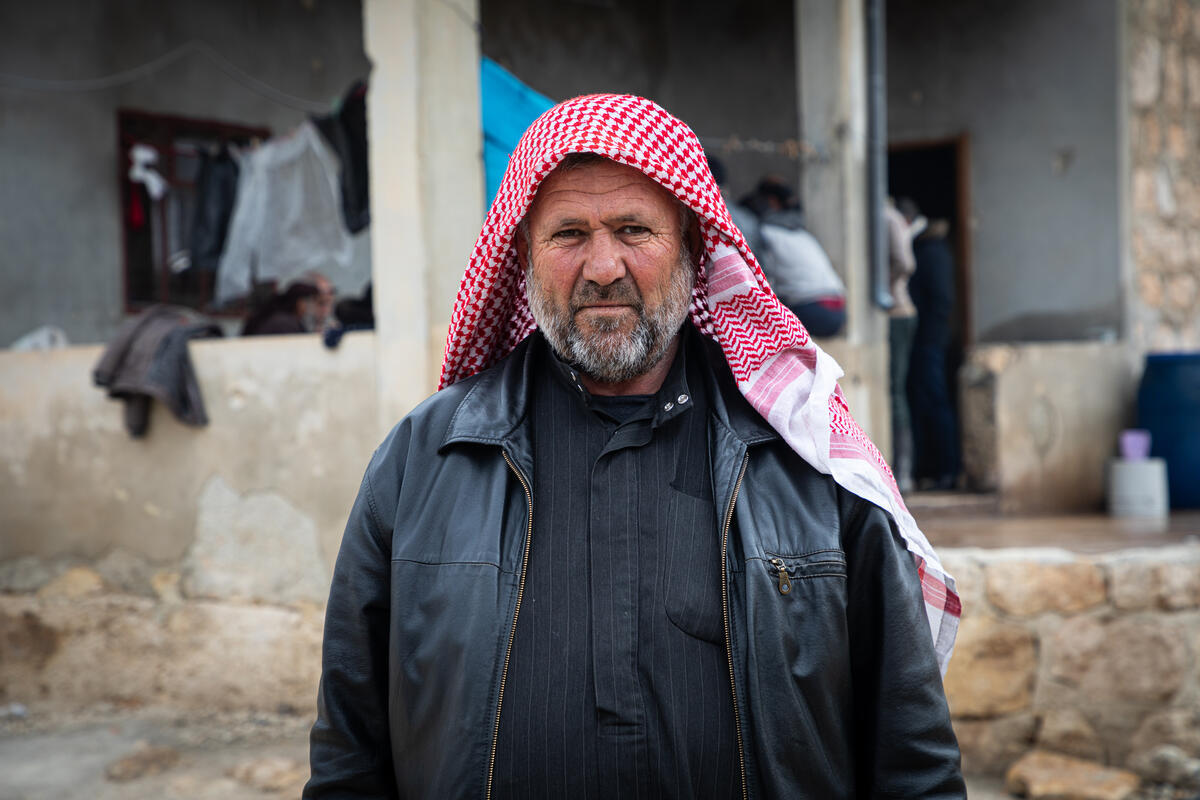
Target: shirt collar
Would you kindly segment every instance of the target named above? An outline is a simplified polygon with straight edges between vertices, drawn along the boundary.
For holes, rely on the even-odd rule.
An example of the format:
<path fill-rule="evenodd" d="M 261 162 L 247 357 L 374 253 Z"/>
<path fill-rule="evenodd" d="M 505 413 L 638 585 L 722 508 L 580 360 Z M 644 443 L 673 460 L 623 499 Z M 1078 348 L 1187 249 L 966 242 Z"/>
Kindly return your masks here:
<path fill-rule="evenodd" d="M 662 385 L 654 395 L 650 407 L 652 411 L 652 427 L 657 427 L 692 408 L 694 400 L 687 378 L 688 342 L 690 338 L 682 327 L 678 336 L 679 346 L 669 371 Z M 553 373 L 590 411 L 592 407 L 591 394 L 583 384 L 578 368 L 562 361 L 546 340 Z M 627 422 L 646 418 L 640 412 Z"/>

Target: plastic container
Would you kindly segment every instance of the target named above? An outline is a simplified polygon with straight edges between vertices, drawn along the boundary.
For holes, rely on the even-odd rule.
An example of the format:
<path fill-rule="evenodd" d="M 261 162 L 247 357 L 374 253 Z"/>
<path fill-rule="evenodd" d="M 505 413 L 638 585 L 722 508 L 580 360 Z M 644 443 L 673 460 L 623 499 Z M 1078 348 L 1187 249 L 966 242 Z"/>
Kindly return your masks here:
<path fill-rule="evenodd" d="M 1163 459 L 1166 463 L 1170 506 L 1174 508 L 1200 508 L 1200 353 L 1147 354 L 1138 392 L 1138 426 L 1151 432 L 1152 442 L 1151 455 Z"/>

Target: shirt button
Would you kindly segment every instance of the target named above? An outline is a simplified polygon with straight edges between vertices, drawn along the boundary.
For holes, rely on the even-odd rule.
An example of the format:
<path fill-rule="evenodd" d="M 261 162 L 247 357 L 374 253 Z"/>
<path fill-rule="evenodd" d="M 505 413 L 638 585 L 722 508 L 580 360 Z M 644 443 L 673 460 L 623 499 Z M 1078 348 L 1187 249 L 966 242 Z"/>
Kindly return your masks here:
<path fill-rule="evenodd" d="M 669 411 L 674 407 L 674 403 L 670 402 L 667 402 L 664 406 L 664 411 Z"/>
<path fill-rule="evenodd" d="M 682 394 L 678 396 L 677 401 L 678 403 L 683 404 L 687 402 L 689 398 L 687 394 Z"/>

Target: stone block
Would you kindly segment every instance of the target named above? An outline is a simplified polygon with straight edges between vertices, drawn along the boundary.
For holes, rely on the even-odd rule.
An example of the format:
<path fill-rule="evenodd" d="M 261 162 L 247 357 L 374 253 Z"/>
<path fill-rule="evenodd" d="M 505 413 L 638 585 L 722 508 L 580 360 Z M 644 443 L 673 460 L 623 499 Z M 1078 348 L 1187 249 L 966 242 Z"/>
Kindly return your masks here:
<path fill-rule="evenodd" d="M 1164 218 L 1169 219 L 1175 216 L 1178 209 L 1170 172 L 1164 167 L 1160 167 L 1155 174 L 1155 203 L 1158 213 Z"/>
<path fill-rule="evenodd" d="M 1156 112 L 1151 110 L 1135 113 L 1132 119 L 1134 123 L 1133 129 L 1134 157 L 1135 163 L 1155 164 L 1162 150 L 1162 139 L 1161 128 Z M 1150 171 L 1143 169 L 1134 172 L 1135 199 L 1137 195 L 1137 175 L 1138 171 L 1148 175 Z M 1135 211 L 1141 213 L 1149 210 L 1150 206 L 1140 206 L 1135 202 L 1134 207 Z M 1152 200 L 1153 194 L 1148 196 Z"/>
<path fill-rule="evenodd" d="M 988 717 L 1029 709 L 1032 699 L 1037 661 L 1037 641 L 1033 633 L 1020 625 L 1003 622 L 991 617 L 983 616 L 963 619 L 959 630 L 956 648 L 944 681 L 945 691 L 952 713 L 957 717 Z"/>
<path fill-rule="evenodd" d="M 986 568 L 988 598 L 997 609 L 1015 616 L 1030 616 L 1050 611 L 1068 614 L 1078 612 L 1105 603 L 1106 589 L 1103 573 L 1096 565 L 1085 562 L 1050 564 L 1027 561 L 1005 561 L 989 564 Z"/>
<path fill-rule="evenodd" d="M 962 606 L 963 617 L 980 615 L 989 613 L 986 599 L 986 580 L 983 568 L 976 558 L 960 550 L 945 550 L 940 553 L 943 566 L 954 578 Z"/>
<path fill-rule="evenodd" d="M 1130 768 L 1147 781 L 1169 785 L 1178 789 L 1193 790 L 1200 789 L 1200 759 L 1189 757 L 1182 749 L 1172 745 L 1163 745 L 1139 754 L 1130 760 Z"/>
<path fill-rule="evenodd" d="M 1167 135 L 1166 140 L 1168 153 L 1174 158 L 1180 161 L 1184 161 L 1190 155 L 1188 145 L 1186 132 L 1183 125 L 1173 121 L 1167 128 Z"/>
<path fill-rule="evenodd" d="M 1140 725 L 1131 740 L 1131 751 L 1135 759 L 1147 752 L 1163 745 L 1172 745 L 1178 747 L 1189 756 L 1195 758 L 1200 757 L 1200 708 L 1189 707 L 1164 710 L 1150 715 Z"/>
<path fill-rule="evenodd" d="M 1142 272 L 1138 274 L 1137 280 L 1140 298 L 1147 307 L 1155 309 L 1161 308 L 1163 301 L 1163 284 L 1159 274 L 1152 272 Z"/>
<path fill-rule="evenodd" d="M 1184 101 L 1184 67 L 1182 54 L 1178 43 L 1171 42 L 1166 44 L 1162 49 L 1163 74 L 1162 83 L 1162 101 L 1169 109 L 1177 109 L 1182 108 Z"/>
<path fill-rule="evenodd" d="M 1037 719 L 1030 712 L 993 719 L 978 720 L 954 719 L 954 727 L 962 757 L 963 772 L 973 775 L 987 775 L 1002 776 L 1008 768 L 1033 747 L 1037 730 Z"/>
<path fill-rule="evenodd" d="M 1140 32 L 1135 34 L 1129 67 L 1130 99 L 1134 107 L 1144 108 L 1153 105 L 1159 98 L 1161 82 L 1162 47 L 1159 41 L 1151 35 Z"/>
<path fill-rule="evenodd" d="M 1143 615 L 1107 620 L 1090 617 L 1077 617 L 1066 620 L 1053 635 L 1050 657 L 1050 675 L 1080 689 L 1094 702 L 1126 701 L 1152 703 L 1161 703 L 1171 698 L 1183 685 L 1189 662 L 1189 648 L 1176 627 L 1155 616 Z"/>
<path fill-rule="evenodd" d="M 1037 748 L 1086 760 L 1104 762 L 1106 755 L 1104 745 L 1100 737 L 1087 719 L 1079 710 L 1069 708 L 1048 711 L 1042 715 L 1037 737 Z"/>
<path fill-rule="evenodd" d="M 1167 610 L 1183 610 L 1200 606 L 1200 563 L 1166 563 L 1157 566 L 1155 572 L 1158 583 L 1156 596 L 1160 607 Z"/>
<path fill-rule="evenodd" d="M 1122 610 L 1133 611 L 1147 610 L 1156 606 L 1158 593 L 1156 565 L 1142 560 L 1112 561 L 1108 566 L 1110 585 L 1110 599 L 1115 607 Z"/>
<path fill-rule="evenodd" d="M 1131 186 L 1132 200 L 1132 210 L 1135 215 L 1156 216 L 1158 212 L 1156 199 L 1155 178 L 1154 170 L 1143 167 L 1135 167 L 1132 172 Z M 1154 122 L 1154 131 L 1156 142 L 1154 149 L 1155 155 L 1157 151 L 1157 122 Z"/>
<path fill-rule="evenodd" d="M 1006 787 L 1011 793 L 1037 800 L 1125 800 L 1133 795 L 1140 783 L 1138 776 L 1132 772 L 1107 768 L 1099 764 L 1043 751 L 1032 751 L 1012 766 L 1006 776 Z"/>
<path fill-rule="evenodd" d="M 1200 107 L 1200 57 L 1191 54 L 1185 57 L 1185 64 L 1186 80 L 1188 92 L 1188 105 L 1194 108 Z M 1197 19 L 1200 20 L 1200 7 L 1197 10 Z"/>

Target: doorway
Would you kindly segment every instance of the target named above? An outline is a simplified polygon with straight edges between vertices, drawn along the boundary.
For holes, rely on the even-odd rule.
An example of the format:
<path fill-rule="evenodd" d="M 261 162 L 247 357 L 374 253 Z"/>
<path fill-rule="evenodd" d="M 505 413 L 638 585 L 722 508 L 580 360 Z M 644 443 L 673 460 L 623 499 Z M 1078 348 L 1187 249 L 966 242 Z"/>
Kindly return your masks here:
<path fill-rule="evenodd" d="M 953 442 L 945 445 L 950 455 L 943 456 L 941 463 L 952 456 L 953 472 L 957 477 L 961 472 L 959 394 L 957 377 L 972 339 L 970 296 L 970 210 L 968 188 L 968 140 L 965 134 L 951 138 L 891 144 L 888 149 L 888 194 L 898 202 L 903 198 L 910 198 L 929 222 L 944 220 L 948 225 L 947 242 L 953 261 L 953 301 L 949 317 L 949 332 L 945 363 L 945 387 L 953 417 L 950 428 L 953 432 Z M 919 486 L 937 485 L 942 476 L 930 468 L 932 446 L 926 441 L 926 445 L 916 442 L 916 476 Z M 923 435 L 926 440 L 931 436 L 928 429 Z M 948 488 L 943 480 L 940 488 Z"/>

